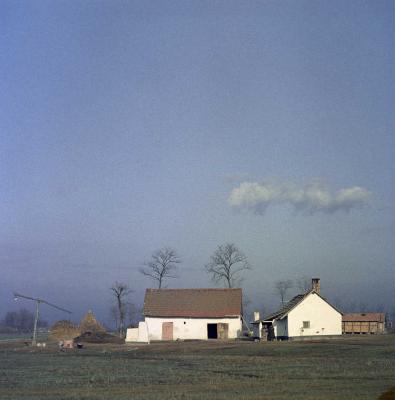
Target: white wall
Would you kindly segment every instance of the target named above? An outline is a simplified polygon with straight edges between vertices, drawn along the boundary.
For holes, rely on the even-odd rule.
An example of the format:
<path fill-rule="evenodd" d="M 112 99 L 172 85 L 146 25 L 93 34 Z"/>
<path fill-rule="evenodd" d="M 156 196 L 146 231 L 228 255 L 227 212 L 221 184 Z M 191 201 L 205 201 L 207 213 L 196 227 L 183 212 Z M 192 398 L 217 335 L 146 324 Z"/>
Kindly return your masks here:
<path fill-rule="evenodd" d="M 125 342 L 137 342 L 138 340 L 139 329 L 137 328 L 128 328 L 126 334 Z"/>
<path fill-rule="evenodd" d="M 288 332 L 287 336 L 291 337 L 306 336 L 333 335 L 342 335 L 342 315 L 316 294 L 311 292 L 299 305 L 289 312 L 288 317 Z M 303 328 L 303 321 L 310 321 L 310 328 Z"/>
<path fill-rule="evenodd" d="M 196 339 L 203 340 L 207 339 L 207 324 L 224 323 L 228 323 L 228 338 L 238 338 L 241 334 L 242 326 L 241 317 L 229 318 L 212 318 L 208 319 L 192 318 L 162 318 L 146 317 L 145 322 L 147 326 L 148 334 L 150 340 L 162 340 L 162 322 L 173 322 L 173 340 L 182 339 Z"/>
<path fill-rule="evenodd" d="M 252 329 L 254 337 L 258 337 L 260 338 L 262 337 L 261 332 L 262 326 L 262 322 L 258 322 L 260 323 L 256 323 L 252 324 Z"/>
<path fill-rule="evenodd" d="M 138 335 L 138 341 L 141 342 L 149 342 L 147 325 L 146 322 L 142 321 L 144 322 L 139 322 Z"/>
<path fill-rule="evenodd" d="M 128 328 L 125 340 L 125 342 L 143 342 L 147 343 L 148 341 L 148 336 L 146 323 L 143 321 L 144 322 L 139 322 L 139 327 L 137 328 Z"/>

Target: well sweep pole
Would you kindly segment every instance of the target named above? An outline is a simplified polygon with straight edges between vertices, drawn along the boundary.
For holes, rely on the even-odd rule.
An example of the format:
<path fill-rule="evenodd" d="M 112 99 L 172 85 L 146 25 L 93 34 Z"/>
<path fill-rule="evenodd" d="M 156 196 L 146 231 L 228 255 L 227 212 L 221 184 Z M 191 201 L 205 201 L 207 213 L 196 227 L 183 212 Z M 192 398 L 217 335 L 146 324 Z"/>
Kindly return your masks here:
<path fill-rule="evenodd" d="M 39 317 L 39 309 L 40 301 L 38 298 L 36 301 L 36 311 L 34 323 L 34 328 L 33 335 L 32 344 L 34 347 L 37 343 L 37 328 Z"/>

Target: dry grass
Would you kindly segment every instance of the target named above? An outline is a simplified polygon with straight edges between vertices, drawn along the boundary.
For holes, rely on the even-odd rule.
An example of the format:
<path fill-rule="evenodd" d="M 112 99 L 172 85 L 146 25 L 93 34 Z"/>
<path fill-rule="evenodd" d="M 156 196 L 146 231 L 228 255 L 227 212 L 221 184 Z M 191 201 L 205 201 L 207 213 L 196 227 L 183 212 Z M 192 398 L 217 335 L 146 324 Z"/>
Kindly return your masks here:
<path fill-rule="evenodd" d="M 89 345 L 84 349 L 59 352 L 54 344 L 44 349 L 28 348 L 16 343 L 0 344 L 0 399 L 68 399 L 90 400 L 97 399 L 230 399 L 375 399 L 384 392 L 395 387 L 395 335 L 347 338 L 310 343 L 306 342 L 259 343 L 247 342 L 193 342 L 160 343 L 148 345 Z"/>

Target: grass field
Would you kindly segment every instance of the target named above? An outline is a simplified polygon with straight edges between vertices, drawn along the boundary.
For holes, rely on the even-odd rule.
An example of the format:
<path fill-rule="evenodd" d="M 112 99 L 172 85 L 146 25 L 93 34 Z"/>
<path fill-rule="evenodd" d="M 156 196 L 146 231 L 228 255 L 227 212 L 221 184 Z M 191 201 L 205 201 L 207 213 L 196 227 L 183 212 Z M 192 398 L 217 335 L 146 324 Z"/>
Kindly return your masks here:
<path fill-rule="evenodd" d="M 395 335 L 379 336 L 364 336 L 316 342 L 276 342 L 265 343 L 243 342 L 180 342 L 145 345 L 87 345 L 85 349 L 60 352 L 54 343 L 43 349 L 24 346 L 23 342 L 0 342 L 0 400 L 27 399 L 31 400 L 58 399 L 108 399 L 112 400 L 131 399 L 340 399 L 377 399 L 382 393 L 395 387 Z"/>

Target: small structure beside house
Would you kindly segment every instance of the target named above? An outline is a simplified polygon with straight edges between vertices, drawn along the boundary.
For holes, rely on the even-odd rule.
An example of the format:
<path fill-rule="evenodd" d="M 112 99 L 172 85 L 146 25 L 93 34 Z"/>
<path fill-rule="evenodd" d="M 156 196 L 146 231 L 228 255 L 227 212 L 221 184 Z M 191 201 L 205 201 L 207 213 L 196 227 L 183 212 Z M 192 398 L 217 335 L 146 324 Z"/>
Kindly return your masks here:
<path fill-rule="evenodd" d="M 128 329 L 126 341 L 134 341 L 149 342 L 153 340 L 164 340 L 168 341 L 181 340 L 233 339 L 241 336 L 242 326 L 242 289 L 146 289 L 143 313 L 145 320 L 139 323 L 139 328 Z"/>
<path fill-rule="evenodd" d="M 342 330 L 344 334 L 380 334 L 385 333 L 385 313 L 374 313 L 347 313 L 343 315 L 342 320 Z"/>
<path fill-rule="evenodd" d="M 281 340 L 310 338 L 320 336 L 335 336 L 342 334 L 342 313 L 339 311 L 324 298 L 320 294 L 320 281 L 317 277 L 312 280 L 312 289 L 306 293 L 302 294 L 296 296 L 279 310 L 263 319 L 258 318 L 252 322 L 254 335 L 262 340 L 271 340 L 276 339 Z"/>

